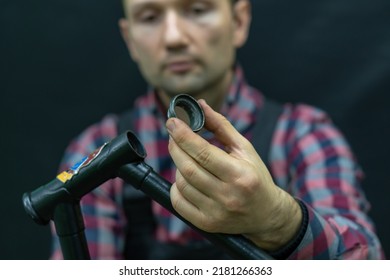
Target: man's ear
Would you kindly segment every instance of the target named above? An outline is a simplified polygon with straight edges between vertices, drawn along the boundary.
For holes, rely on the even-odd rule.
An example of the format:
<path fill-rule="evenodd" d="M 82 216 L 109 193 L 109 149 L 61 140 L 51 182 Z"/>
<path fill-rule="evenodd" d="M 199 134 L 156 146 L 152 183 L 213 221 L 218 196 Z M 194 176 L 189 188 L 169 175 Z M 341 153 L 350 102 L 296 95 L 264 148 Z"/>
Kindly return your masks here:
<path fill-rule="evenodd" d="M 247 40 L 249 32 L 252 17 L 251 14 L 251 5 L 249 0 L 238 0 L 234 5 L 233 9 L 234 31 L 234 47 L 239 48 L 245 44 Z"/>
<path fill-rule="evenodd" d="M 137 51 L 136 51 L 134 46 L 130 37 L 129 28 L 129 23 L 127 19 L 126 18 L 122 18 L 120 19 L 119 19 L 118 23 L 121 35 L 128 49 L 131 56 L 134 61 L 137 61 L 138 56 Z"/>

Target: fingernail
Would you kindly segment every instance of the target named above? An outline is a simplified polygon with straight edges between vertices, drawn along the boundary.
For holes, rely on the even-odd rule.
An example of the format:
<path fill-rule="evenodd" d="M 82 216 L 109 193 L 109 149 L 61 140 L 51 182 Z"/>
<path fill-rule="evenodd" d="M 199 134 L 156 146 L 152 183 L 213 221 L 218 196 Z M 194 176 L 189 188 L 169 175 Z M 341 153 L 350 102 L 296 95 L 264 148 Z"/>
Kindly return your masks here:
<path fill-rule="evenodd" d="M 174 118 L 171 118 L 167 120 L 166 126 L 169 133 L 173 133 L 175 129 L 175 123 L 173 119 Z"/>

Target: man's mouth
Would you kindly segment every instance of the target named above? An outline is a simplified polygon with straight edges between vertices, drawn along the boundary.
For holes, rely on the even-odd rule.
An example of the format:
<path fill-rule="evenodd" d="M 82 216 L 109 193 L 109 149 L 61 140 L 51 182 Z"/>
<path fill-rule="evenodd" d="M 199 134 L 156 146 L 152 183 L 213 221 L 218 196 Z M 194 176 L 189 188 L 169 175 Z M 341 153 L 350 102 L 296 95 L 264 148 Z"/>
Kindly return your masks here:
<path fill-rule="evenodd" d="M 180 74 L 188 72 L 194 67 L 194 63 L 193 61 L 185 60 L 177 60 L 179 61 L 175 61 L 169 62 L 167 63 L 165 68 L 169 71 L 178 74 Z"/>

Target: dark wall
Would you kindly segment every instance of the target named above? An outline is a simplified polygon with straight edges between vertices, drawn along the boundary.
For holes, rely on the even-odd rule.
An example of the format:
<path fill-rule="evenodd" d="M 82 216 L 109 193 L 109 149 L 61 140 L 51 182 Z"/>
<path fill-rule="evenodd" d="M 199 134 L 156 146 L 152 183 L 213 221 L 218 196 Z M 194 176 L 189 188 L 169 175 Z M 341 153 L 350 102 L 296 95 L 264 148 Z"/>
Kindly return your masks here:
<path fill-rule="evenodd" d="M 57 167 L 63 151 L 68 142 L 86 126 L 98 120 L 107 112 L 120 112 L 128 107 L 136 96 L 144 91 L 146 86 L 136 67 L 130 60 L 117 28 L 117 21 L 121 14 L 119 1 L 87 0 L 40 0 L 0 0 L 0 111 L 1 183 L 0 208 L 2 216 L 2 224 L 0 234 L 0 259 L 46 259 L 49 254 L 50 240 L 49 227 L 35 225 L 24 212 L 21 202 L 22 194 L 52 180 L 57 173 Z M 390 152 L 389 114 L 390 66 L 390 4 L 389 0 L 356 1 L 338 0 L 303 0 L 299 1 L 257 0 L 253 2 L 254 18 L 249 42 L 239 53 L 239 58 L 245 69 L 248 80 L 270 97 L 282 101 L 303 102 L 318 106 L 329 113 L 348 139 L 366 173 L 364 188 L 372 205 L 372 216 L 377 225 L 378 233 L 389 256 L 390 252 L 390 225 L 387 217 L 389 213 L 390 179 L 387 171 Z"/>

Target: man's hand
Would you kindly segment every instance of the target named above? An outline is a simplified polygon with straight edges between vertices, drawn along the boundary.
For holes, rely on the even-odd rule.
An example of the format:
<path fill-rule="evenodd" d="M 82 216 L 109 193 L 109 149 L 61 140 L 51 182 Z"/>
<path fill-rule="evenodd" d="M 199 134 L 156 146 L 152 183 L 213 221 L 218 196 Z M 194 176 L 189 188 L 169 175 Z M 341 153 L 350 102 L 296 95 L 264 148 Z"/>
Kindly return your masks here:
<path fill-rule="evenodd" d="M 249 141 L 236 131 L 227 119 L 208 106 L 204 100 L 199 100 L 200 104 L 204 110 L 206 119 L 205 128 L 214 134 L 216 139 L 226 148 L 223 150 L 211 144 L 195 133 L 181 120 L 174 118 L 169 119 L 166 124 L 170 135 L 169 150 L 177 168 L 176 175 L 176 180 L 171 189 L 171 199 L 173 207 L 179 214 L 199 228 L 205 231 L 245 235 L 260 247 L 267 250 L 277 250 L 291 239 L 298 230 L 301 223 L 302 215 L 299 205 L 291 196 L 276 186 L 263 162 Z"/>

